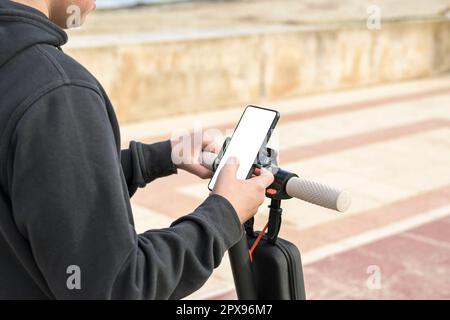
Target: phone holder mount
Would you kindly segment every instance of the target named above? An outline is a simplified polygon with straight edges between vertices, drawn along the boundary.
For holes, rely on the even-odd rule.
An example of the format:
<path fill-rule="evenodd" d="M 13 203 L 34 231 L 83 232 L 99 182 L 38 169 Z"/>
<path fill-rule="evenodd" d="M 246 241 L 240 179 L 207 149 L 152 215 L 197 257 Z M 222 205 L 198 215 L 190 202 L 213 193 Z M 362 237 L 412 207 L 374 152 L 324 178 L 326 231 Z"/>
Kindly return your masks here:
<path fill-rule="evenodd" d="M 286 193 L 286 183 L 293 177 L 298 177 L 298 175 L 279 168 L 278 163 L 278 152 L 264 144 L 260 150 L 253 166 L 252 174 L 256 168 L 264 168 L 271 172 L 274 176 L 274 181 L 266 190 L 266 197 L 272 200 L 269 206 L 269 218 L 267 230 L 267 238 L 270 243 L 275 243 L 279 233 L 282 221 L 282 214 L 281 201 L 292 198 Z M 230 137 L 226 138 L 218 155 L 213 164 L 213 169 L 216 170 L 226 150 L 231 139 Z M 247 234 L 251 236 L 256 236 L 254 229 L 254 218 L 252 218 L 243 224 Z"/>

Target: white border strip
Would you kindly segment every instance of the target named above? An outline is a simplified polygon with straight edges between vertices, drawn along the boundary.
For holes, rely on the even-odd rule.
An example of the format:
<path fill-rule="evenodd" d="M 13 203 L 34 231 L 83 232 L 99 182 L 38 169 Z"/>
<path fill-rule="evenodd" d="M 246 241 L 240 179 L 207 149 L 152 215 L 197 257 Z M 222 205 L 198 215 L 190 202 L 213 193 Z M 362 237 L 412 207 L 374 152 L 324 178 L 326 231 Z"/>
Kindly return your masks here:
<path fill-rule="evenodd" d="M 353 249 L 400 233 L 414 228 L 434 221 L 450 215 L 450 206 L 444 206 L 403 220 L 380 228 L 368 231 L 360 234 L 317 249 L 305 253 L 302 260 L 304 266 L 318 261 L 327 257 Z"/>

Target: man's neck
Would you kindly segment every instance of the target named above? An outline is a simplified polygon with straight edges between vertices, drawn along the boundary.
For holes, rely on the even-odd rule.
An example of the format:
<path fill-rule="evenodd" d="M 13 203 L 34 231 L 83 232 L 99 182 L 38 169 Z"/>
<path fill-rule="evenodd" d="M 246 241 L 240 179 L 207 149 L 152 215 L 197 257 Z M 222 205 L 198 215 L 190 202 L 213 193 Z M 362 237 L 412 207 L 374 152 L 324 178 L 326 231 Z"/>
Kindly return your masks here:
<path fill-rule="evenodd" d="M 49 9 L 47 0 L 11 0 L 14 2 L 22 4 L 33 8 L 41 12 L 47 16 L 48 18 L 49 16 Z"/>

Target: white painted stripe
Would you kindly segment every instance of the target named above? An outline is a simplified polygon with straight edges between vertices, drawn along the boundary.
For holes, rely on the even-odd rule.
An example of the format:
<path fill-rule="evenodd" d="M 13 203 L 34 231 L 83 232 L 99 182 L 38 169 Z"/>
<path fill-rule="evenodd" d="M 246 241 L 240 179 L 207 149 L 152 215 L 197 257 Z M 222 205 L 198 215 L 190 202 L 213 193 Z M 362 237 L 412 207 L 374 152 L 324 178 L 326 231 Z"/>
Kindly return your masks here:
<path fill-rule="evenodd" d="M 450 206 L 444 206 L 403 220 L 380 228 L 371 230 L 360 234 L 317 249 L 305 253 L 302 258 L 303 265 L 307 265 L 328 257 L 334 255 L 383 239 L 400 233 L 431 222 L 445 217 L 450 215 Z"/>

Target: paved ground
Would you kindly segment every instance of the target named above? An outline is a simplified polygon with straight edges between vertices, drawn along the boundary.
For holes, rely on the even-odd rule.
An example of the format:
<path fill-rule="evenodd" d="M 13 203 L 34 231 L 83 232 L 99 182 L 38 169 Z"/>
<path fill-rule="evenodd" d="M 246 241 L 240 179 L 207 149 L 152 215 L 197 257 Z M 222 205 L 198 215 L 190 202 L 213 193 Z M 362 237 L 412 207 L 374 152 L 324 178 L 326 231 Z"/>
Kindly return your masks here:
<path fill-rule="evenodd" d="M 307 295 L 310 299 L 360 299 L 383 298 L 414 299 L 425 298 L 450 299 L 450 76 L 438 78 L 273 102 L 269 103 L 282 113 L 278 136 L 282 166 L 315 180 L 346 189 L 353 194 L 353 205 L 348 213 L 340 214 L 295 200 L 286 201 L 282 236 L 299 245 L 303 254 Z M 137 225 L 139 231 L 166 226 L 174 219 L 193 210 L 207 195 L 207 182 L 182 173 L 155 182 L 134 197 L 133 202 Z M 232 129 L 242 111 L 241 107 L 224 111 L 167 119 L 123 127 L 123 140 L 136 139 L 150 142 L 170 137 L 173 130 L 184 128 L 192 130 L 194 125 Z M 206 285 L 190 298 L 234 298 L 233 285 L 228 261 L 226 257 Z M 258 217 L 258 225 L 262 226 L 267 216 L 264 207 Z"/>

